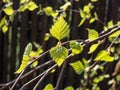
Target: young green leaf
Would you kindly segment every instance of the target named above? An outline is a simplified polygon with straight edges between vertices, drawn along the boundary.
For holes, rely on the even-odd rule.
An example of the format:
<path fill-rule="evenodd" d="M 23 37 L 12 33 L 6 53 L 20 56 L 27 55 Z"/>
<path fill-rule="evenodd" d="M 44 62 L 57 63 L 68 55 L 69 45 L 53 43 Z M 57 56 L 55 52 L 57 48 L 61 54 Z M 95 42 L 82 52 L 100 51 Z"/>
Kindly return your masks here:
<path fill-rule="evenodd" d="M 98 32 L 93 29 L 88 29 L 88 39 L 91 41 L 99 37 L 99 36 Z"/>
<path fill-rule="evenodd" d="M 5 33 L 8 31 L 8 26 L 6 25 L 5 24 L 2 28 L 2 32 Z"/>
<path fill-rule="evenodd" d="M 25 55 L 23 55 L 22 63 L 19 68 L 15 73 L 15 74 L 19 74 L 20 73 L 24 70 L 27 65 L 29 61 L 29 56 Z"/>
<path fill-rule="evenodd" d="M 52 84 L 47 84 L 43 90 L 54 90 L 54 89 Z"/>
<path fill-rule="evenodd" d="M 66 11 L 68 7 L 71 6 L 71 2 L 68 2 L 66 3 L 62 6 L 59 8 L 65 11 L 65 9 Z"/>
<path fill-rule="evenodd" d="M 87 20 L 85 18 L 81 19 L 81 20 L 78 26 L 81 27 L 79 26 L 83 25 L 83 23 Z"/>
<path fill-rule="evenodd" d="M 58 65 L 58 66 L 62 66 L 61 65 L 64 61 L 68 55 L 68 51 L 67 48 L 66 48 L 62 46 L 58 45 L 56 46 L 51 48 L 50 53 L 50 55 L 53 59 Z"/>
<path fill-rule="evenodd" d="M 98 42 L 97 44 L 94 44 L 90 47 L 89 52 L 89 53 L 93 53 L 97 48 L 99 46 Z"/>
<path fill-rule="evenodd" d="M 114 24 L 113 25 L 113 20 L 112 20 L 108 22 L 107 25 L 108 27 L 112 27 Z"/>
<path fill-rule="evenodd" d="M 43 9 L 46 15 L 50 16 L 53 12 L 54 12 L 52 7 L 48 6 Z"/>
<path fill-rule="evenodd" d="M 38 9 L 38 7 L 36 3 L 32 1 L 31 0 L 28 4 L 28 10 L 32 11 L 36 9 L 37 7 Z"/>
<path fill-rule="evenodd" d="M 60 40 L 68 36 L 69 36 L 70 30 L 69 31 L 69 26 L 62 16 L 58 17 L 57 21 L 56 21 L 50 30 L 50 34 L 57 39 Z"/>
<path fill-rule="evenodd" d="M 111 62 L 114 60 L 114 57 L 110 56 L 108 52 L 104 50 L 103 50 L 101 51 L 97 54 L 97 55 L 95 59 L 97 61 L 98 60 L 102 61 Z"/>
<path fill-rule="evenodd" d="M 24 54 L 25 55 L 29 56 L 30 53 L 32 49 L 32 44 L 30 43 L 29 42 L 25 49 Z"/>
<path fill-rule="evenodd" d="M 73 55 L 81 53 L 83 49 L 82 45 L 78 42 L 76 41 L 71 41 L 70 44 L 70 48 L 72 51 Z"/>
<path fill-rule="evenodd" d="M 6 17 L 3 17 L 0 21 L 0 28 L 5 24 L 7 20 L 6 21 Z"/>
<path fill-rule="evenodd" d="M 71 86 L 69 86 L 64 89 L 65 90 L 73 90 L 75 89 Z"/>
<path fill-rule="evenodd" d="M 120 36 L 120 30 L 118 31 L 117 31 L 109 36 L 109 38 L 112 38 L 113 36 L 113 38 L 118 36 L 119 34 Z"/>
<path fill-rule="evenodd" d="M 10 6 L 8 7 L 7 7 L 4 9 L 2 10 L 8 15 L 12 15 L 14 12 L 13 8 Z"/>
<path fill-rule="evenodd" d="M 30 42 L 26 47 L 23 55 L 22 62 L 19 68 L 15 73 L 15 74 L 19 74 L 20 73 L 24 70 L 28 63 L 30 59 L 29 55 L 32 49 L 32 44 Z"/>
<path fill-rule="evenodd" d="M 77 62 L 71 63 L 70 64 L 78 75 L 80 75 L 83 71 L 85 69 L 83 65 L 80 61 L 75 61 Z"/>

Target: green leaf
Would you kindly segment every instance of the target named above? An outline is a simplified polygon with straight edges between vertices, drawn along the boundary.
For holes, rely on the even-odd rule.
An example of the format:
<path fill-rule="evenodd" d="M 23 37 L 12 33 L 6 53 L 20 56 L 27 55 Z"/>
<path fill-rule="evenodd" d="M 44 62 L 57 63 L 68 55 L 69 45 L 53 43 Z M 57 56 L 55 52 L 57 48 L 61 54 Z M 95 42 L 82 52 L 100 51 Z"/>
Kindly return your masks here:
<path fill-rule="evenodd" d="M 83 49 L 82 45 L 78 42 L 76 41 L 70 41 L 70 48 L 72 51 L 72 52 L 74 55 L 77 54 L 81 53 Z"/>
<path fill-rule="evenodd" d="M 68 51 L 67 48 L 64 47 L 60 45 L 58 45 L 56 46 L 51 48 L 50 51 L 50 55 L 53 59 L 58 65 L 58 66 L 62 66 L 61 65 L 64 61 L 68 55 Z"/>
<path fill-rule="evenodd" d="M 15 74 L 19 74 L 20 73 L 24 70 L 27 65 L 29 61 L 29 56 L 25 55 L 23 55 L 22 63 L 19 68 L 15 73 Z"/>
<path fill-rule="evenodd" d="M 8 31 L 8 26 L 6 25 L 5 24 L 2 28 L 2 32 L 5 33 Z"/>
<path fill-rule="evenodd" d="M 22 4 L 30 0 L 20 0 L 20 4 Z"/>
<path fill-rule="evenodd" d="M 12 15 L 14 12 L 13 8 L 10 6 L 3 9 L 3 11 L 8 15 Z"/>
<path fill-rule="evenodd" d="M 88 39 L 91 41 L 99 37 L 99 36 L 98 32 L 93 29 L 88 29 Z"/>
<path fill-rule="evenodd" d="M 28 9 L 28 5 L 21 5 L 19 11 L 23 12 Z"/>
<path fill-rule="evenodd" d="M 68 36 L 69 36 L 70 30 L 69 31 L 69 26 L 62 16 L 58 17 L 57 21 L 56 21 L 50 30 L 50 34 L 57 39 L 60 40 Z"/>
<path fill-rule="evenodd" d="M 117 25 L 120 26 L 120 21 L 119 22 L 118 20 Z"/>
<path fill-rule="evenodd" d="M 71 86 L 69 86 L 64 89 L 65 90 L 73 90 L 75 89 Z"/>
<path fill-rule="evenodd" d="M 85 14 L 81 8 L 80 10 L 80 14 L 81 18 L 85 18 L 86 15 Z"/>
<path fill-rule="evenodd" d="M 97 54 L 97 55 L 95 59 L 97 61 L 98 60 L 102 61 L 111 62 L 114 60 L 114 57 L 110 56 L 108 52 L 104 50 L 103 50 L 101 51 Z"/>
<path fill-rule="evenodd" d="M 92 23 L 97 19 L 95 18 L 91 18 L 89 22 Z"/>
<path fill-rule="evenodd" d="M 6 17 L 3 17 L 0 21 L 0 27 L 1 27 L 5 24 L 7 20 L 6 21 Z"/>
<path fill-rule="evenodd" d="M 29 42 L 25 49 L 24 54 L 25 55 L 29 56 L 30 53 L 32 49 L 32 44 L 30 43 Z"/>
<path fill-rule="evenodd" d="M 28 10 L 32 11 L 36 9 L 37 7 L 38 9 L 38 7 L 36 3 L 32 1 L 31 0 L 28 4 Z"/>
<path fill-rule="evenodd" d="M 114 24 L 113 25 L 113 20 L 112 20 L 108 22 L 107 25 L 108 27 L 112 27 Z"/>
<path fill-rule="evenodd" d="M 81 18 L 80 24 L 78 26 L 84 25 L 83 24 L 86 20 L 84 17 L 82 20 Z"/>
<path fill-rule="evenodd" d="M 48 6 L 47 7 L 43 9 L 46 15 L 49 16 L 54 12 L 52 7 Z"/>
<path fill-rule="evenodd" d="M 68 7 L 71 6 L 71 2 L 68 2 L 66 3 L 62 6 L 59 8 L 65 11 L 65 9 L 66 11 Z"/>
<path fill-rule="evenodd" d="M 109 36 L 109 38 L 118 37 L 116 36 L 120 35 L 120 30 L 118 31 L 117 31 Z"/>
<path fill-rule="evenodd" d="M 43 90 L 54 90 L 54 89 L 52 84 L 47 84 Z"/>
<path fill-rule="evenodd" d="M 15 73 L 15 74 L 19 74 L 20 73 L 24 70 L 28 63 L 29 63 L 30 59 L 29 55 L 32 49 L 32 44 L 30 42 L 26 47 L 23 55 L 22 62 L 19 68 Z M 34 63 L 33 65 L 34 67 L 36 63 Z"/>
<path fill-rule="evenodd" d="M 99 0 L 90 0 L 93 2 L 97 2 Z"/>
<path fill-rule="evenodd" d="M 94 44 L 90 47 L 89 52 L 89 53 L 93 53 L 97 48 L 99 46 L 98 42 L 97 44 Z"/>
<path fill-rule="evenodd" d="M 78 75 L 80 75 L 83 71 L 85 69 L 83 65 L 80 61 L 75 61 L 77 62 L 71 63 L 70 64 Z"/>

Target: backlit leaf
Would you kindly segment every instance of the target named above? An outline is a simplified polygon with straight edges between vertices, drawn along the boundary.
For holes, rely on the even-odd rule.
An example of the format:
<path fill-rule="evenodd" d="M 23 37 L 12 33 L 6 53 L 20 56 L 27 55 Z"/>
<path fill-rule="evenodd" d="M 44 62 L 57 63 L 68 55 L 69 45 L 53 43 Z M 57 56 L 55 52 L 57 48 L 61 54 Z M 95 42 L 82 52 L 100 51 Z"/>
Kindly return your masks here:
<path fill-rule="evenodd" d="M 85 18 L 85 14 L 81 8 L 80 10 L 80 14 L 81 18 Z"/>
<path fill-rule="evenodd" d="M 113 25 L 113 20 L 112 20 L 108 22 L 107 25 L 108 27 L 112 27 L 114 24 Z"/>
<path fill-rule="evenodd" d="M 69 26 L 62 16 L 58 17 L 57 21 L 56 21 L 50 30 L 50 34 L 57 39 L 60 40 L 68 36 L 69 36 L 70 30 L 69 31 Z"/>
<path fill-rule="evenodd" d="M 97 61 L 98 60 L 102 61 L 111 62 L 114 60 L 114 57 L 110 56 L 108 52 L 104 50 L 103 50 L 101 51 L 97 54 L 97 55 L 95 59 Z"/>
<path fill-rule="evenodd" d="M 97 48 L 99 45 L 100 44 L 94 44 L 90 47 L 89 52 L 89 53 L 93 53 Z"/>
<path fill-rule="evenodd" d="M 66 11 L 68 7 L 71 6 L 71 2 L 68 2 L 66 3 L 62 6 L 59 8 L 65 11 L 65 9 Z"/>
<path fill-rule="evenodd" d="M 2 28 L 2 32 L 5 33 L 8 31 L 8 26 L 6 25 L 5 24 Z"/>
<path fill-rule="evenodd" d="M 91 18 L 89 22 L 92 23 L 97 19 L 95 18 Z"/>
<path fill-rule="evenodd" d="M 32 44 L 30 42 L 26 47 L 23 55 L 22 62 L 19 68 L 15 73 L 15 74 L 19 74 L 20 73 L 24 70 L 28 63 L 29 63 L 30 59 L 29 55 L 32 49 Z"/>
<path fill-rule="evenodd" d="M 71 67 L 72 66 L 76 73 L 80 75 L 83 71 L 85 69 L 83 65 L 80 61 L 77 61 L 73 63 L 70 63 Z"/>
<path fill-rule="evenodd" d="M 70 49 L 71 49 L 73 54 L 78 54 L 82 52 L 83 48 L 81 44 L 79 42 L 75 41 L 71 41 L 70 44 Z"/>
<path fill-rule="evenodd" d="M 120 30 L 118 31 L 117 31 L 109 36 L 109 38 L 116 37 L 119 35 L 120 35 Z"/>
<path fill-rule="evenodd" d="M 43 90 L 54 90 L 54 89 L 52 84 L 47 84 Z"/>
<path fill-rule="evenodd" d="M 64 89 L 65 90 L 73 90 L 75 89 L 71 86 L 69 86 Z"/>
<path fill-rule="evenodd" d="M 0 21 L 0 27 L 2 27 L 6 22 L 6 17 L 3 17 Z"/>
<path fill-rule="evenodd" d="M 91 41 L 99 37 L 99 36 L 98 32 L 93 29 L 88 29 L 88 39 Z"/>
<path fill-rule="evenodd" d="M 83 18 L 82 20 L 81 18 L 80 24 L 78 26 L 84 25 L 82 24 L 87 20 Z"/>
<path fill-rule="evenodd" d="M 36 3 L 32 1 L 31 0 L 28 4 L 28 10 L 32 11 L 36 9 L 37 7 L 38 9 L 38 7 Z"/>
<path fill-rule="evenodd" d="M 20 73 L 24 70 L 27 65 L 29 61 L 29 56 L 25 55 L 23 55 L 22 63 L 21 63 L 20 67 L 15 73 L 15 74 L 19 74 Z"/>
<path fill-rule="evenodd" d="M 50 55 L 53 59 L 58 65 L 59 66 L 62 64 L 68 55 L 68 51 L 67 48 L 66 48 L 62 46 L 58 45 L 56 46 L 51 48 L 50 53 Z"/>
<path fill-rule="evenodd" d="M 93 2 L 97 2 L 99 0 L 90 0 Z"/>
<path fill-rule="evenodd" d="M 13 8 L 10 6 L 8 7 L 7 7 L 4 9 L 2 10 L 8 15 L 12 15 L 14 12 Z"/>
<path fill-rule="evenodd" d="M 50 16 L 53 12 L 54 12 L 52 7 L 48 6 L 43 9 L 46 15 Z"/>

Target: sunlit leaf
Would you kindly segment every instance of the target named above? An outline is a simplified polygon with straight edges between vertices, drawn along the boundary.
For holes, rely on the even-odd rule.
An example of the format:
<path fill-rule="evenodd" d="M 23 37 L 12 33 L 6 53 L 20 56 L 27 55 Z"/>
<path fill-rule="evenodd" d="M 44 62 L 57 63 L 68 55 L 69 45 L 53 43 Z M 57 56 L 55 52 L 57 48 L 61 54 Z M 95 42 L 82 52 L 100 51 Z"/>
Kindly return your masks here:
<path fill-rule="evenodd" d="M 108 52 L 104 50 L 103 50 L 101 51 L 97 54 L 97 55 L 95 59 L 97 61 L 98 60 L 102 61 L 111 62 L 114 60 L 114 57 L 110 56 Z"/>
<path fill-rule="evenodd" d="M 118 31 L 117 31 L 109 36 L 109 38 L 116 37 L 119 35 L 120 35 L 120 30 Z"/>
<path fill-rule="evenodd" d="M 113 20 L 112 20 L 108 22 L 107 25 L 108 27 L 112 27 L 114 24 L 113 25 Z"/>
<path fill-rule="evenodd" d="M 80 24 L 78 26 L 84 25 L 82 24 L 87 20 L 83 18 L 82 20 L 81 18 Z"/>
<path fill-rule="evenodd" d="M 71 41 L 70 44 L 70 49 L 71 49 L 73 54 L 78 54 L 82 52 L 83 48 L 81 44 L 79 42 L 75 41 Z"/>
<path fill-rule="evenodd" d="M 5 3 L 11 2 L 10 1 L 10 0 L 1 0 Z"/>
<path fill-rule="evenodd" d="M 1 27 L 5 24 L 6 20 L 6 17 L 3 17 L 0 21 L 0 27 Z"/>
<path fill-rule="evenodd" d="M 81 8 L 80 10 L 80 14 L 81 18 L 85 18 L 85 14 Z"/>
<path fill-rule="evenodd" d="M 119 22 L 118 20 L 117 25 L 120 26 L 120 21 Z"/>
<path fill-rule="evenodd" d="M 91 10 L 89 5 L 85 5 L 83 9 L 84 12 L 89 13 L 90 13 Z"/>
<path fill-rule="evenodd" d="M 54 90 L 54 88 L 52 84 L 47 84 L 43 90 Z"/>
<path fill-rule="evenodd" d="M 97 44 L 94 44 L 90 47 L 89 52 L 89 53 L 93 53 L 97 48 L 99 46 L 98 42 Z"/>
<path fill-rule="evenodd" d="M 60 40 L 68 36 L 69 36 L 70 30 L 69 31 L 69 26 L 62 16 L 58 17 L 57 21 L 56 21 L 50 30 L 50 34 L 57 39 Z"/>
<path fill-rule="evenodd" d="M 32 44 L 30 42 L 26 47 L 23 55 L 22 62 L 19 68 L 15 73 L 15 74 L 19 74 L 20 73 L 24 70 L 28 63 L 29 63 L 30 59 L 29 55 L 32 49 Z"/>
<path fill-rule="evenodd" d="M 22 4 L 30 0 L 20 0 L 20 4 Z"/>
<path fill-rule="evenodd" d="M 48 6 L 43 9 L 46 15 L 50 16 L 53 12 L 54 12 L 52 7 Z"/>
<path fill-rule="evenodd" d="M 59 8 L 65 11 L 65 9 L 66 11 L 68 7 L 71 6 L 71 2 L 68 2 L 66 3 L 62 6 Z"/>
<path fill-rule="evenodd" d="M 3 9 L 3 11 L 8 15 L 12 15 L 14 12 L 13 8 L 10 6 Z"/>
<path fill-rule="evenodd" d="M 48 41 L 51 35 L 48 33 L 46 33 L 44 39 L 46 41 Z"/>
<path fill-rule="evenodd" d="M 24 54 L 25 55 L 29 56 L 30 53 L 32 49 L 32 44 L 30 43 L 29 42 L 25 49 Z"/>
<path fill-rule="evenodd" d="M 36 3 L 32 1 L 31 0 L 28 4 L 28 10 L 32 11 L 36 9 L 37 7 L 38 9 L 38 7 Z"/>
<path fill-rule="evenodd" d="M 28 5 L 21 5 L 19 11 L 23 12 L 28 9 Z"/>
<path fill-rule="evenodd" d="M 62 64 L 68 55 L 68 51 L 67 48 L 66 48 L 62 46 L 58 45 L 56 46 L 51 48 L 50 51 L 50 55 L 53 59 L 58 65 L 59 66 Z"/>
<path fill-rule="evenodd" d="M 91 18 L 89 22 L 92 23 L 97 19 L 95 18 Z"/>
<path fill-rule="evenodd" d="M 8 26 L 6 25 L 5 24 L 2 28 L 2 32 L 5 33 L 8 31 Z"/>
<path fill-rule="evenodd" d="M 80 75 L 83 71 L 85 69 L 83 65 L 80 61 L 77 61 L 73 63 L 70 63 L 71 67 L 72 66 L 76 73 Z"/>
<path fill-rule="evenodd" d="M 69 86 L 64 89 L 65 90 L 73 90 L 75 89 L 71 86 Z"/>
<path fill-rule="evenodd" d="M 22 63 L 21 64 L 19 68 L 15 73 L 15 74 L 19 74 L 20 73 L 24 70 L 27 65 L 29 61 L 29 56 L 25 55 L 23 55 Z"/>
<path fill-rule="evenodd" d="M 99 0 L 90 0 L 93 2 L 97 2 Z"/>
<path fill-rule="evenodd" d="M 88 29 L 88 39 L 91 41 L 99 37 L 99 36 L 98 32 L 93 29 Z"/>

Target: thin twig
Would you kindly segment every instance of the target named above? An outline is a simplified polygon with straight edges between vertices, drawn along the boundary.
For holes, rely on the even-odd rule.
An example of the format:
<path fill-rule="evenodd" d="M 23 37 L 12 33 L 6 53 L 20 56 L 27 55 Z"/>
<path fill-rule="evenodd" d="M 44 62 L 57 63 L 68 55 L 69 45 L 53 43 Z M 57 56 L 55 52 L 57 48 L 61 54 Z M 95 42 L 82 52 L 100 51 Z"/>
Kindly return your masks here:
<path fill-rule="evenodd" d="M 22 86 L 19 90 L 24 90 L 24 88 L 32 83 L 38 79 L 46 73 L 46 71 L 45 71 L 39 75 L 28 82 Z M 57 64 L 56 64 L 47 70 L 52 71 L 50 70 L 55 69 L 57 66 Z"/>

